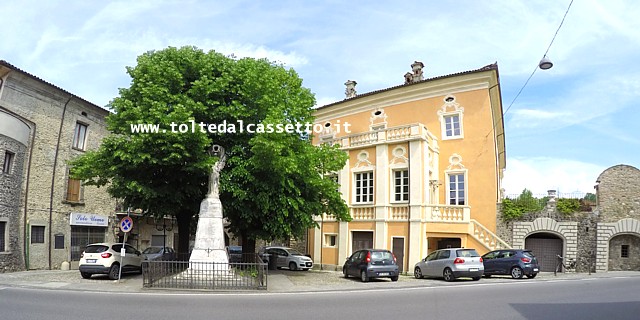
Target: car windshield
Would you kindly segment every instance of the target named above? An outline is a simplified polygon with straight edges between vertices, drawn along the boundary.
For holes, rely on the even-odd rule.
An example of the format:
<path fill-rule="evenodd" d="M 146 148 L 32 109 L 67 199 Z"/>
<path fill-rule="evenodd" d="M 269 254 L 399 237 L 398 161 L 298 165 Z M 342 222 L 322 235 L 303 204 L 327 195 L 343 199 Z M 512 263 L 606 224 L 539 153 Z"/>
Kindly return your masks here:
<path fill-rule="evenodd" d="M 105 251 L 108 250 L 108 246 L 100 245 L 90 245 L 86 247 L 85 252 L 86 253 L 100 253 Z"/>
<path fill-rule="evenodd" d="M 236 254 L 242 253 L 242 247 L 232 246 L 228 247 L 229 253 L 238 253 Z"/>
<path fill-rule="evenodd" d="M 522 253 L 525 257 L 534 258 L 535 258 L 534 254 L 530 251 L 523 251 Z"/>
<path fill-rule="evenodd" d="M 456 250 L 456 253 L 457 257 L 479 257 L 479 255 L 476 251 L 475 249 L 463 249 L 459 250 Z"/>
<path fill-rule="evenodd" d="M 141 253 L 146 254 L 152 254 L 161 253 L 162 249 L 161 247 L 148 247 Z"/>

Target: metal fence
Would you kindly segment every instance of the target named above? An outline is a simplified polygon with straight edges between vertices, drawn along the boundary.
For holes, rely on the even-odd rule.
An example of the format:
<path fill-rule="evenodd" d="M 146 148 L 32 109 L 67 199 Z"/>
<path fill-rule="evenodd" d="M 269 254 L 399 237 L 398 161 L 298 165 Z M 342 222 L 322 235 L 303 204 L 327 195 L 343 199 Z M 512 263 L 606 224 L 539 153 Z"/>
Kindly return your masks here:
<path fill-rule="evenodd" d="M 239 262 L 225 263 L 203 262 L 177 261 L 145 261 L 143 264 L 143 287 L 148 288 L 175 289 L 204 290 L 266 290 L 268 274 L 267 265 L 260 260 L 252 260 L 257 262 Z"/>

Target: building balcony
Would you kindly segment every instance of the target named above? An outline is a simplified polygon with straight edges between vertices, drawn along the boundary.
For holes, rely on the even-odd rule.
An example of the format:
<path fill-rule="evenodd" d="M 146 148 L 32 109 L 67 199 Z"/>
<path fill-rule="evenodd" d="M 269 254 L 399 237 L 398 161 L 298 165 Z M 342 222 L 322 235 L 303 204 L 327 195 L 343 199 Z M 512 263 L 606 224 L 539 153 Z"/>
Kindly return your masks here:
<path fill-rule="evenodd" d="M 415 124 L 405 125 L 361 133 L 353 134 L 338 138 L 329 138 L 321 137 L 321 143 L 338 144 L 340 145 L 342 149 L 350 149 L 366 147 L 386 143 L 395 142 L 393 143 L 415 140 L 420 140 L 427 141 L 430 146 L 437 149 L 437 140 L 434 135 L 429 132 L 425 125 L 418 123 Z"/>
<path fill-rule="evenodd" d="M 411 215 L 411 208 L 408 204 L 390 204 L 392 205 L 380 206 L 371 205 L 363 206 L 350 206 L 349 209 L 352 221 L 383 221 L 387 222 L 400 221 L 408 221 L 411 217 L 411 221 L 417 221 L 431 223 L 470 223 L 470 206 L 448 205 L 441 205 L 437 204 L 429 205 L 422 205 L 418 207 L 417 214 Z M 320 217 L 316 217 L 315 221 L 336 221 L 335 216 L 324 214 Z"/>

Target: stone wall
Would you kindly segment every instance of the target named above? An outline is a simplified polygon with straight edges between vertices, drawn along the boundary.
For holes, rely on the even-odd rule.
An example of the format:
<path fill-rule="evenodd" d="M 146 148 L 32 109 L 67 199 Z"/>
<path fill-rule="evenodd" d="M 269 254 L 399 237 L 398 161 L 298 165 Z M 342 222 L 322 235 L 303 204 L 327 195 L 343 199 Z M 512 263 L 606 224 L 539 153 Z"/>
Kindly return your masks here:
<path fill-rule="evenodd" d="M 607 169 L 601 173 L 597 180 L 597 204 L 600 214 L 602 222 L 616 222 L 622 219 L 631 217 L 640 218 L 640 170 L 634 167 L 626 165 L 617 165 Z"/>
<path fill-rule="evenodd" d="M 24 268 L 24 263 L 20 240 L 22 237 L 20 233 L 21 214 L 21 193 L 22 177 L 24 169 L 26 146 L 6 136 L 0 134 L 0 222 L 5 222 L 5 235 L 4 239 L 5 243 L 4 248 L 0 248 L 0 272 L 20 270 Z M 5 154 L 7 151 L 12 152 L 14 155 L 9 173 L 3 173 L 2 170 L 5 159 Z"/>

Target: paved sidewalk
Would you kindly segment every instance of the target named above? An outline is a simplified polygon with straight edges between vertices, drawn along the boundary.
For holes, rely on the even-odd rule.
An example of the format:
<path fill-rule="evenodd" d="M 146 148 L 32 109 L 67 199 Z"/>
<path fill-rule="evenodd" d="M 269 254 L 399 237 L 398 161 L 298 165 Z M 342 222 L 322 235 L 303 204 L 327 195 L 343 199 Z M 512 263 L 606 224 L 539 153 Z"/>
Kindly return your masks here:
<path fill-rule="evenodd" d="M 556 276 L 552 273 L 540 273 L 536 278 L 515 280 L 507 276 L 495 276 L 475 281 L 464 279 L 450 283 L 439 279 L 416 279 L 412 276 L 401 276 L 397 282 L 392 282 L 388 279 L 373 279 L 367 283 L 362 283 L 359 279 L 351 278 L 345 279 L 341 272 L 316 270 L 304 271 L 274 270 L 269 273 L 267 291 L 233 291 L 240 293 L 253 292 L 266 293 L 287 292 L 307 292 L 365 290 L 376 289 L 392 289 L 422 287 L 436 287 L 481 284 L 511 283 L 515 281 L 530 282 L 539 282 L 559 280 L 571 280 L 622 277 L 640 277 L 640 271 L 622 271 L 586 274 L 587 273 L 560 273 Z M 77 270 L 66 271 L 52 270 L 35 270 L 11 273 L 0 273 L 0 290 L 5 287 L 20 287 L 62 290 L 135 293 L 145 292 L 162 293 L 194 293 L 194 291 L 177 290 L 148 289 L 142 288 L 142 276 L 137 274 L 126 274 L 120 281 L 110 280 L 104 275 L 95 275 L 90 279 L 83 279 Z M 213 293 L 211 292 L 195 291 L 201 293 Z"/>

